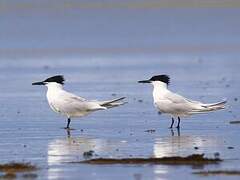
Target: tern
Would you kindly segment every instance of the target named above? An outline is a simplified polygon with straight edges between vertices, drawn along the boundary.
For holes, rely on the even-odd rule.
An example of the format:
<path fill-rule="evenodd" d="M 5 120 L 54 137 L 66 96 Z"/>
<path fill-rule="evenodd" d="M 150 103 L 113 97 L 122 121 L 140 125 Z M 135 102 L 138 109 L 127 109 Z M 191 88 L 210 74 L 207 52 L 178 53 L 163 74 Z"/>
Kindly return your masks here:
<path fill-rule="evenodd" d="M 70 129 L 70 126 L 71 118 L 78 117 L 82 117 L 99 110 L 104 110 L 118 106 L 127 103 L 122 101 L 126 97 L 123 97 L 115 99 L 103 101 L 92 100 L 88 100 L 84 98 L 78 96 L 64 90 L 63 87 L 65 79 L 62 75 L 55 75 L 57 76 L 50 77 L 40 82 L 35 82 L 31 84 L 34 85 L 43 85 L 47 86 L 47 94 L 46 94 L 49 105 L 53 111 L 67 117 L 67 125 L 65 129 Z"/>
<path fill-rule="evenodd" d="M 223 109 L 225 108 L 226 100 L 220 102 L 207 104 L 201 102 L 188 99 L 182 96 L 172 92 L 168 89 L 168 84 L 169 86 L 170 79 L 168 75 L 156 75 L 147 80 L 137 81 L 140 83 L 151 83 L 153 86 L 153 95 L 154 105 L 160 113 L 164 113 L 169 114 L 172 118 L 172 122 L 170 128 L 172 128 L 174 123 L 174 118 L 178 118 L 178 123 L 176 127 L 177 128 L 179 129 L 180 125 L 180 118 L 200 113 L 206 113 L 212 111 Z"/>

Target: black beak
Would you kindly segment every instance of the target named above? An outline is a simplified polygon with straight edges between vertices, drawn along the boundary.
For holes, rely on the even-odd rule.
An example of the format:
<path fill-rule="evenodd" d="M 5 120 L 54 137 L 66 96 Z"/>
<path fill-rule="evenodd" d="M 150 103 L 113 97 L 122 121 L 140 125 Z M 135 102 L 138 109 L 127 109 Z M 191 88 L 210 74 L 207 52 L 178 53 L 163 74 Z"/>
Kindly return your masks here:
<path fill-rule="evenodd" d="M 138 81 L 138 83 L 151 83 L 151 81 L 149 80 L 141 80 L 143 81 Z"/>
<path fill-rule="evenodd" d="M 45 85 L 45 83 L 43 82 L 36 82 L 32 83 L 32 85 Z"/>

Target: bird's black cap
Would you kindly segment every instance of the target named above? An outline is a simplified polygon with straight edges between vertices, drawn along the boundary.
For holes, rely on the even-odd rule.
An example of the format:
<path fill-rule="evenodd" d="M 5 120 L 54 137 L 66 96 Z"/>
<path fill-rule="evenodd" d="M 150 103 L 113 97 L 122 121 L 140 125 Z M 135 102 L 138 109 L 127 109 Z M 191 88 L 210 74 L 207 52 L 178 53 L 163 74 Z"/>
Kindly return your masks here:
<path fill-rule="evenodd" d="M 44 81 L 32 83 L 32 85 L 45 85 L 47 83 L 51 82 L 55 82 L 63 85 L 65 80 L 63 76 L 64 75 L 55 75 L 57 76 L 53 76 L 46 79 Z"/>
<path fill-rule="evenodd" d="M 156 75 L 152 77 L 148 80 L 137 81 L 140 83 L 151 83 L 153 81 L 160 81 L 166 83 L 168 85 L 170 82 L 170 77 L 167 75 Z"/>
<path fill-rule="evenodd" d="M 50 77 L 43 81 L 46 82 L 55 82 L 60 84 L 64 84 L 64 82 L 65 80 L 63 75 L 58 75 Z"/>

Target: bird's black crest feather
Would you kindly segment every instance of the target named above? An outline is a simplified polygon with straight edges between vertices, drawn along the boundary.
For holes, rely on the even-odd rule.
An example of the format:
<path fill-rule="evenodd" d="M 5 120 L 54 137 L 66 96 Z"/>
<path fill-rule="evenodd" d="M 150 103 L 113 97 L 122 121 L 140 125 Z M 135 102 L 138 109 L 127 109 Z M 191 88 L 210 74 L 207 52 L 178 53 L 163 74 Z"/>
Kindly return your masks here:
<path fill-rule="evenodd" d="M 170 77 L 167 75 L 155 75 L 157 76 L 153 76 L 150 80 L 151 81 L 161 81 L 167 84 L 167 86 L 170 82 Z"/>
<path fill-rule="evenodd" d="M 55 82 L 60 84 L 64 84 L 65 79 L 64 78 L 62 75 L 58 75 L 50 77 L 43 81 L 46 82 Z"/>

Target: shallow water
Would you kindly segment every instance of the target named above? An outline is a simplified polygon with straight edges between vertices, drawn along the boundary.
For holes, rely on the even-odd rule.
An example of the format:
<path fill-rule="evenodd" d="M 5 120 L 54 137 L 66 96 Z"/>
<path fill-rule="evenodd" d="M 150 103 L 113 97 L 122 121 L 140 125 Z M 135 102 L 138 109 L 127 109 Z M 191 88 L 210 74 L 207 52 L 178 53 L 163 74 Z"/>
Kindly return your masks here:
<path fill-rule="evenodd" d="M 201 170 L 239 170 L 240 139 L 239 132 L 239 124 L 228 124 L 233 120 L 239 120 L 239 91 L 240 77 L 239 70 L 240 64 L 239 43 L 239 10 L 235 8 L 165 8 L 159 7 L 151 8 L 147 7 L 137 8 L 115 7 L 107 8 L 89 7 L 79 10 L 78 7 L 62 9 L 63 3 L 53 9 L 46 6 L 35 6 L 30 0 L 30 5 L 25 7 L 18 5 L 14 1 L 4 2 L 5 6 L 1 6 L 0 13 L 3 18 L 3 27 L 0 31 L 0 80 L 1 84 L 0 103 L 0 159 L 1 163 L 13 161 L 20 162 L 30 162 L 41 168 L 36 173 L 39 179 L 111 179 L 177 179 L 196 179 L 201 177 L 191 173 Z M 91 99 L 109 99 L 123 96 L 127 97 L 128 104 L 111 110 L 97 112 L 81 119 L 72 120 L 71 126 L 75 129 L 69 134 L 63 128 L 66 124 L 66 119 L 53 113 L 48 106 L 45 95 L 46 91 L 45 87 L 33 87 L 31 83 L 56 74 L 64 74 L 67 81 L 65 85 L 66 89 L 86 98 Z M 170 89 L 190 98 L 207 102 L 215 102 L 224 98 L 228 98 L 228 106 L 226 110 L 213 113 L 194 116 L 186 119 L 182 119 L 180 131 L 167 129 L 172 120 L 167 116 L 158 114 L 152 105 L 152 87 L 137 83 L 138 80 L 149 78 L 154 74 L 169 74 L 171 78 Z M 94 151 L 94 157 L 119 158 L 144 157 L 185 156 L 195 153 L 203 153 L 208 157 L 214 157 L 217 152 L 224 161 L 218 165 L 194 166 L 146 165 L 91 165 L 74 163 L 85 159 L 83 153 L 90 150 Z M 226 176 L 210 176 L 205 179 L 224 179 Z M 237 175 L 226 178 L 238 179 Z M 155 130 L 152 134 L 146 130 Z"/>
<path fill-rule="evenodd" d="M 229 121 L 239 119 L 238 101 L 233 100 L 238 97 L 239 78 L 237 73 L 239 65 L 238 61 L 232 60 L 227 61 L 223 60 L 208 61 L 204 59 L 201 63 L 197 61 L 187 60 L 181 62 L 158 60 L 159 58 L 151 59 L 155 66 L 145 64 L 145 60 L 137 60 L 132 57 L 133 61 L 126 61 L 122 64 L 114 64 L 112 59 L 105 60 L 103 65 L 97 60 L 93 63 L 88 63 L 83 58 L 83 63 L 71 60 L 65 68 L 61 65 L 61 61 L 41 61 L 41 63 L 50 66 L 48 70 L 30 60 L 22 60 L 20 64 L 2 60 L 1 71 L 1 81 L 6 82 L 1 94 L 1 119 L 0 123 L 1 129 L 0 146 L 1 162 L 15 161 L 20 162 L 31 162 L 41 168 L 37 173 L 39 178 L 58 179 L 63 179 L 67 178 L 74 179 L 79 177 L 91 179 L 110 179 L 114 178 L 141 179 L 174 179 L 177 173 L 179 178 L 199 178 L 191 173 L 198 170 L 221 169 L 238 169 L 239 159 L 239 124 L 229 124 Z M 152 87 L 136 83 L 137 80 L 151 76 L 151 72 L 157 71 L 156 65 L 166 72 L 171 72 L 172 78 L 170 88 L 188 97 L 198 99 L 206 102 L 220 100 L 223 96 L 229 101 L 227 110 L 196 116 L 182 120 L 180 132 L 175 129 L 171 130 L 167 128 L 172 120 L 167 116 L 157 114 L 152 104 L 152 99 L 151 95 Z M 73 120 L 71 126 L 75 129 L 69 135 L 63 128 L 66 123 L 65 119 L 55 114 L 49 109 L 45 96 L 46 91 L 45 87 L 31 87 L 31 82 L 43 79 L 48 76 L 57 73 L 66 74 L 67 83 L 65 88 L 87 98 L 97 99 L 108 99 L 121 96 L 126 96 L 129 103 L 123 106 L 105 111 L 101 111 L 80 119 Z M 200 167 L 188 166 L 148 165 L 93 165 L 70 163 L 71 162 L 78 162 L 85 159 L 83 153 L 90 150 L 94 151 L 94 157 L 106 157 L 121 158 L 142 157 L 185 156 L 195 153 L 203 153 L 212 158 L 217 151 L 224 161 L 218 165 L 208 165 Z M 191 77 L 184 71 L 177 69 L 185 65 L 188 70 L 199 74 Z M 157 130 L 151 133 L 144 131 L 152 129 Z M 203 71 L 207 67 L 212 71 Z M 139 62 L 132 66 L 134 60 Z M 235 149 L 228 149 L 231 145 Z M 217 68 L 214 66 L 218 63 Z"/>

